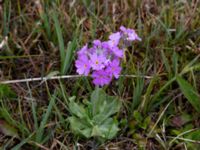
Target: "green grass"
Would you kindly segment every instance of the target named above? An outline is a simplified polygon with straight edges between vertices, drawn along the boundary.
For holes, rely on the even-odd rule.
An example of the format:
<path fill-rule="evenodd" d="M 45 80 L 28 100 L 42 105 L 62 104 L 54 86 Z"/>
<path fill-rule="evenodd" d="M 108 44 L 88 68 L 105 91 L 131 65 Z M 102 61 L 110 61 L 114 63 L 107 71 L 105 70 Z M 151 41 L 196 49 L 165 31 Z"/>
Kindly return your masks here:
<path fill-rule="evenodd" d="M 200 65 L 199 61 L 200 47 L 200 1 L 171 0 L 167 1 L 158 0 L 152 1 L 141 0 L 97 1 L 86 0 L 76 1 L 44 0 L 25 2 L 4 0 L 0 10 L 1 19 L 0 26 L 0 43 L 7 35 L 8 41 L 0 50 L 0 80 L 7 80 L 58 75 L 76 74 L 74 64 L 77 50 L 87 43 L 91 43 L 95 39 L 106 40 L 111 32 L 116 32 L 121 25 L 135 29 L 141 38 L 143 42 L 134 42 L 127 50 L 122 65 L 123 69 L 122 74 L 140 76 L 134 78 L 121 76 L 118 80 L 113 80 L 111 84 L 103 88 L 106 93 L 120 98 L 123 106 L 113 118 L 119 121 L 119 133 L 111 140 L 104 141 L 98 146 L 103 149 L 107 147 L 122 149 L 161 149 L 166 150 L 173 149 L 200 149 L 200 119 L 199 115 L 200 107 L 200 73 Z M 89 77 L 60 80 L 51 80 L 43 82 L 18 83 L 7 85 L 0 85 L 0 130 L 2 131 L 0 144 L 2 149 L 65 149 L 97 149 L 97 144 L 93 138 L 86 139 L 73 134 L 69 124 L 69 118 L 71 114 L 69 107 L 70 97 L 75 96 L 76 102 L 89 106 L 87 101 L 95 88 Z M 144 78 L 148 75 L 152 78 Z"/>

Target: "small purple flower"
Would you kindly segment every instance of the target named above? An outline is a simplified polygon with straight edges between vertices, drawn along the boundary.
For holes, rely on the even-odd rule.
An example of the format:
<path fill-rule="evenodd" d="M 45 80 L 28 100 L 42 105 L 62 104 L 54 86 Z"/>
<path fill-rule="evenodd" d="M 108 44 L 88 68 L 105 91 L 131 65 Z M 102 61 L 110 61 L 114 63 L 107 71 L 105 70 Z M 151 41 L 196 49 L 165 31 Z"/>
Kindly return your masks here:
<path fill-rule="evenodd" d="M 91 55 L 90 56 L 90 63 L 93 70 L 100 70 L 104 68 L 105 66 L 105 62 L 107 62 L 107 60 L 105 56 L 103 55 L 97 55 L 96 53 Z"/>
<path fill-rule="evenodd" d="M 124 54 L 122 53 L 124 53 L 123 50 L 122 50 L 117 47 L 115 47 L 111 48 L 111 49 L 115 56 L 120 57 L 118 58 L 122 58 Z"/>
<path fill-rule="evenodd" d="M 77 53 L 78 53 L 78 58 L 75 63 L 77 70 L 76 70 L 79 74 L 87 76 L 90 72 L 91 71 L 93 82 L 95 85 L 102 86 L 110 83 L 113 77 L 117 79 L 119 76 L 122 69 L 120 66 L 121 60 L 123 58 L 124 54 L 124 50 L 125 46 L 128 46 L 133 41 L 137 40 L 141 41 L 141 38 L 136 34 L 135 30 L 121 26 L 119 32 L 112 33 L 109 37 L 109 40 L 107 41 L 94 40 L 91 47 L 87 47 L 89 46 L 87 44 L 80 49 Z M 120 47 L 120 42 L 122 39 L 123 43 L 122 47 Z"/>
<path fill-rule="evenodd" d="M 103 43 L 102 41 L 102 47 L 104 56 L 108 57 L 110 55 L 110 51 L 111 47 L 109 45 L 108 41 L 104 41 Z"/>
<path fill-rule="evenodd" d="M 135 41 L 136 40 L 141 41 L 141 38 L 136 34 L 135 30 L 128 28 L 123 27 L 125 26 L 121 26 L 120 29 L 122 34 L 122 38 L 123 36 L 124 40 L 131 41 Z"/>
<path fill-rule="evenodd" d="M 109 36 L 109 40 L 108 43 L 110 47 L 114 47 L 118 46 L 119 42 L 121 37 L 120 32 L 115 32 L 117 33 L 113 33 Z"/>
<path fill-rule="evenodd" d="M 81 57 L 80 55 L 76 61 L 75 60 L 75 65 L 77 69 L 77 73 L 79 73 L 79 74 L 87 76 L 89 74 L 91 66 L 90 65 L 88 57 L 85 55 L 81 55 Z"/>
<path fill-rule="evenodd" d="M 79 56 L 83 54 L 87 54 L 88 49 L 88 45 L 87 44 L 85 45 L 77 52 Z"/>
<path fill-rule="evenodd" d="M 93 45 L 98 47 L 101 46 L 101 41 L 99 40 L 94 40 L 93 43 Z"/>
<path fill-rule="evenodd" d="M 114 59 L 108 66 L 106 69 L 106 73 L 107 72 L 111 75 L 113 75 L 117 80 L 119 77 L 119 75 L 121 71 L 120 63 L 119 59 Z"/>
<path fill-rule="evenodd" d="M 108 72 L 104 70 L 97 70 L 99 71 L 94 71 L 92 74 L 93 79 L 93 83 L 96 85 L 103 86 L 103 85 L 107 85 L 111 82 L 112 78 L 109 73 L 110 72 Z"/>
<path fill-rule="evenodd" d="M 120 30 L 125 33 L 126 31 L 127 33 L 127 30 L 124 26 L 120 26 Z"/>
<path fill-rule="evenodd" d="M 105 42 L 101 42 L 100 40 L 94 40 L 93 43 L 93 47 L 91 49 L 93 50 L 89 53 L 92 54 L 97 54 L 98 56 L 103 55 L 103 56 L 107 56 L 107 47 L 110 47 L 108 46 L 107 45 Z"/>

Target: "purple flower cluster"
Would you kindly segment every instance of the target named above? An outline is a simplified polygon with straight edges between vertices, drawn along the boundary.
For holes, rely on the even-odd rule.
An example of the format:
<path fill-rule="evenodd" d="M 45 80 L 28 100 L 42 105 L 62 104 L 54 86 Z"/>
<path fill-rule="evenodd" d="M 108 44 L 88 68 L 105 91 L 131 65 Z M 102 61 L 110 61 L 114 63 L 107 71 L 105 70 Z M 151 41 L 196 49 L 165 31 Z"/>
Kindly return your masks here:
<path fill-rule="evenodd" d="M 77 52 L 78 56 L 77 61 L 76 59 L 75 65 L 77 69 L 77 74 L 88 76 L 91 72 L 91 75 L 93 79 L 93 84 L 101 86 L 106 85 L 110 83 L 113 77 L 117 79 L 119 78 L 120 73 L 122 69 L 120 66 L 121 59 L 122 59 L 124 55 L 124 51 L 123 50 L 119 48 L 120 42 L 124 43 L 133 41 L 137 40 L 141 41 L 141 39 L 136 33 L 133 29 L 126 28 L 122 25 L 119 32 L 113 33 L 109 36 L 109 40 L 101 42 L 100 40 L 94 40 L 91 47 L 88 47 L 87 43 L 84 47 L 83 47 Z"/>

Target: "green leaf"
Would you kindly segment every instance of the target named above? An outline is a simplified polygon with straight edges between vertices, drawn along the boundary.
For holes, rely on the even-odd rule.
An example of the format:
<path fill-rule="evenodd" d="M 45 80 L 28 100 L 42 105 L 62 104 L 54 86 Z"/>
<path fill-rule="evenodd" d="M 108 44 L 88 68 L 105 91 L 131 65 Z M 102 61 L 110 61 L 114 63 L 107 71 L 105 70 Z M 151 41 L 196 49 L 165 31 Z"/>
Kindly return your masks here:
<path fill-rule="evenodd" d="M 180 87 L 180 88 L 184 95 L 191 104 L 194 107 L 196 111 L 200 112 L 200 98 L 199 94 L 195 90 L 188 82 L 181 77 L 179 76 L 177 76 L 176 79 Z"/>
<path fill-rule="evenodd" d="M 76 116 L 82 119 L 82 118 L 87 117 L 86 111 L 85 110 L 83 106 L 79 104 L 79 105 L 73 101 L 70 101 L 69 106 L 71 113 Z"/>
<path fill-rule="evenodd" d="M 105 136 L 102 132 L 97 125 L 95 125 L 92 130 L 92 132 L 91 136 L 101 137 L 105 138 Z"/>
<path fill-rule="evenodd" d="M 141 124 L 141 128 L 145 130 L 147 129 L 150 124 L 151 120 L 151 117 L 149 115 L 148 117 L 144 119 L 143 123 Z"/>
<path fill-rule="evenodd" d="M 88 121 L 82 120 L 79 118 L 73 117 L 69 117 L 70 126 L 72 130 L 75 134 L 81 135 L 87 138 L 90 138 L 92 133 L 92 126 L 91 126 L 86 122 Z"/>
<path fill-rule="evenodd" d="M 70 111 L 72 116 L 70 117 L 69 118 L 70 125 L 73 133 L 77 135 L 87 137 L 85 138 L 97 137 L 104 140 L 113 138 L 117 133 L 119 129 L 118 128 L 118 121 L 110 117 L 120 110 L 121 103 L 118 98 L 111 96 L 107 95 L 103 90 L 104 89 L 97 88 L 91 95 L 91 101 L 89 101 L 83 105 L 75 102 L 74 99 L 70 99 L 69 108 Z"/>
<path fill-rule="evenodd" d="M 120 110 L 121 104 L 121 103 L 117 97 L 110 96 L 106 95 L 106 94 L 102 89 L 98 88 L 92 93 L 91 99 L 92 103 L 92 110 L 95 122 L 101 124 L 104 120 L 108 118 L 112 115 L 116 113 Z"/>
<path fill-rule="evenodd" d="M 102 104 L 104 104 L 104 100 L 106 99 L 106 94 L 101 88 L 97 88 L 92 92 L 91 96 L 92 110 L 92 114 L 97 114 L 101 112 L 102 112 Z"/>
<path fill-rule="evenodd" d="M 0 84 L 0 99 L 7 97 L 8 98 L 15 97 L 16 95 L 12 90 L 10 87 L 10 86 L 2 84 Z"/>
<path fill-rule="evenodd" d="M 116 136 L 117 132 L 119 131 L 118 124 L 117 120 L 112 120 L 114 119 L 110 118 L 108 119 L 99 127 L 101 131 L 105 136 L 104 138 L 109 139 L 111 139 Z"/>
<path fill-rule="evenodd" d="M 103 104 L 98 106 L 101 107 L 101 112 L 100 112 L 97 114 L 93 114 L 94 116 L 94 121 L 101 124 L 103 121 L 110 117 L 114 114 L 118 112 L 119 112 L 121 105 L 120 101 L 116 98 L 108 97 L 107 98 Z"/>
<path fill-rule="evenodd" d="M 140 112 L 136 111 L 134 111 L 133 115 L 135 119 L 138 123 L 141 123 L 143 120 L 143 118 Z"/>
<path fill-rule="evenodd" d="M 197 130 L 192 132 L 184 136 L 186 137 L 186 138 L 194 140 L 199 140 L 200 138 L 200 129 Z"/>

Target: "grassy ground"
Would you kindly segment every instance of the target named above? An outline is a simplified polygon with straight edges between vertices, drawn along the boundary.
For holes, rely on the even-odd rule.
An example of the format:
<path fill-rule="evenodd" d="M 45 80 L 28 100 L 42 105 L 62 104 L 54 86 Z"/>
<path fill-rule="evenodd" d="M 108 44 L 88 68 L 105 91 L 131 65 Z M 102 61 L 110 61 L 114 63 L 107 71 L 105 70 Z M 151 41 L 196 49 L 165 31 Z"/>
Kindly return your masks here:
<path fill-rule="evenodd" d="M 106 40 L 111 32 L 117 31 L 121 25 L 135 29 L 143 41 L 137 42 L 126 50 L 126 56 L 122 63 L 123 69 L 122 74 L 129 75 L 136 75 L 137 77 L 122 77 L 118 80 L 113 81 L 109 86 L 103 87 L 107 94 L 119 97 L 122 104 L 120 111 L 114 116 L 119 122 L 119 132 L 115 138 L 99 143 L 93 138 L 88 139 L 75 135 L 69 126 L 68 116 L 71 116 L 69 109 L 69 98 L 76 95 L 76 101 L 84 103 L 84 99 L 89 99 L 94 87 L 89 77 L 73 78 L 62 80 L 52 80 L 41 82 L 29 82 L 9 84 L 0 84 L 0 141 L 1 149 L 25 150 L 38 149 L 51 150 L 64 149 L 124 149 L 139 149 L 158 150 L 181 149 L 196 150 L 200 149 L 200 97 L 198 93 L 200 93 L 200 62 L 200 0 L 94 0 L 32 0 L 28 1 L 22 0 L 5 0 L 0 2 L 0 41 L 4 41 L 0 47 L 0 81 L 59 75 L 75 75 L 74 61 L 76 57 L 75 52 L 86 43 L 96 39 Z"/>

